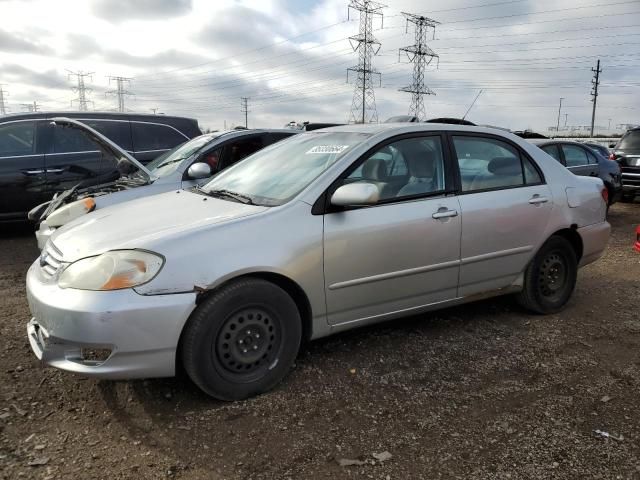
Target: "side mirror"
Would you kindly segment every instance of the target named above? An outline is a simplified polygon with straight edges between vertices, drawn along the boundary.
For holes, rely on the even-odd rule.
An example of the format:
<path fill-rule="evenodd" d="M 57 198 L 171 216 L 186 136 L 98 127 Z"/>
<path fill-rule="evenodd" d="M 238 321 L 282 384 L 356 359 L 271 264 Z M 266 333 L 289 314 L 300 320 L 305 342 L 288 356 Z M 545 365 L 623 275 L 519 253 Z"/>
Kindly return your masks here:
<path fill-rule="evenodd" d="M 192 179 L 201 179 L 209 177 L 212 175 L 211 167 L 206 163 L 202 162 L 198 162 L 193 164 L 189 167 L 187 172 L 187 176 Z"/>
<path fill-rule="evenodd" d="M 610 143 L 609 146 L 609 148 L 615 148 L 616 144 L 614 143 Z"/>
<path fill-rule="evenodd" d="M 335 206 L 362 206 L 373 205 L 377 203 L 380 196 L 380 192 L 377 186 L 371 183 L 359 182 L 344 185 L 338 188 L 331 197 L 331 204 Z"/>

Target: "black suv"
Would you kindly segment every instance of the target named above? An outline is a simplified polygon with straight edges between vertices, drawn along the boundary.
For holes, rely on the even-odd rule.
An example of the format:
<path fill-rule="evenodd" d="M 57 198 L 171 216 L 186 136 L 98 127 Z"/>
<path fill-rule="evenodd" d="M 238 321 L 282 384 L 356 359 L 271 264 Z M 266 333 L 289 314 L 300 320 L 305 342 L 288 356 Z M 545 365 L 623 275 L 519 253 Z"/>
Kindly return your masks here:
<path fill-rule="evenodd" d="M 201 134 L 196 120 L 185 118 L 160 115 L 84 112 L 43 112 L 11 115 L 0 117 L 0 221 L 25 220 L 28 211 L 35 206 L 51 199 L 56 192 L 64 191 L 85 180 L 106 175 L 116 170 L 116 160 L 78 130 L 55 128 L 51 125 L 49 119 L 62 116 L 82 121 L 104 135 L 129 152 L 142 163 L 146 163 L 179 144 Z"/>
<path fill-rule="evenodd" d="M 623 193 L 622 201 L 633 201 L 635 196 L 640 194 L 640 126 L 627 131 L 621 138 L 616 145 L 612 146 L 613 152 L 610 157 L 613 160 L 617 161 L 621 168 L 622 173 Z"/>

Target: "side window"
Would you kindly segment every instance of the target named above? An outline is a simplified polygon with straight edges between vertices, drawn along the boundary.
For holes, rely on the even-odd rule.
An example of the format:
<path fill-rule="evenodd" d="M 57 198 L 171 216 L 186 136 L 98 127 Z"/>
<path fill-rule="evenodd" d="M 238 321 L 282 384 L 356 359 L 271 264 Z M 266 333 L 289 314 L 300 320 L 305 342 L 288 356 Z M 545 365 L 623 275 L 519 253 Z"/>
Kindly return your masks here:
<path fill-rule="evenodd" d="M 565 158 L 566 167 L 571 167 L 587 165 L 589 162 L 585 151 L 580 147 L 573 145 L 567 145 L 563 144 L 561 147 L 563 151 Z"/>
<path fill-rule="evenodd" d="M 0 125 L 0 156 L 14 156 L 29 155 L 35 153 L 35 122 L 16 122 L 3 125 Z"/>
<path fill-rule="evenodd" d="M 462 191 L 468 192 L 492 189 L 506 188 L 524 185 L 526 177 L 528 183 L 540 183 L 541 179 L 535 168 L 527 161 L 524 169 L 521 156 L 517 149 L 505 142 L 490 138 L 457 136 L 453 136 L 453 140 L 461 176 Z"/>
<path fill-rule="evenodd" d="M 594 154 L 593 155 L 590 151 L 586 151 L 589 164 L 596 164 L 598 163 L 597 159 Z"/>
<path fill-rule="evenodd" d="M 151 124 L 132 121 L 131 126 L 133 141 L 133 145 L 136 152 L 151 151 L 167 150 L 185 142 L 186 138 L 181 134 L 175 130 L 165 125 Z"/>
<path fill-rule="evenodd" d="M 212 173 L 217 172 L 220 166 L 220 160 L 222 156 L 222 152 L 223 148 L 219 147 L 206 152 L 199 156 L 196 162 L 202 162 L 206 163 L 210 166 Z"/>
<path fill-rule="evenodd" d="M 544 151 L 555 159 L 560 163 L 562 163 L 562 159 L 559 151 L 557 145 L 553 144 L 555 145 L 549 145 L 542 147 L 543 152 Z"/>
<path fill-rule="evenodd" d="M 383 147 L 368 157 L 345 179 L 345 183 L 365 182 L 375 184 L 380 192 L 380 201 L 441 192 L 445 189 L 443 152 L 440 136 L 428 137 L 410 138 L 397 141 Z"/>
<path fill-rule="evenodd" d="M 53 131 L 52 137 L 53 153 L 68 153 L 81 152 L 98 151 L 100 148 L 81 131 L 74 128 L 68 128 L 57 126 L 51 127 Z"/>
<path fill-rule="evenodd" d="M 225 145 L 225 157 L 222 168 L 226 168 L 243 159 L 261 149 L 265 146 L 264 138 L 261 134 L 260 136 L 253 136 L 235 141 L 233 141 Z"/>
<path fill-rule="evenodd" d="M 132 148 L 130 125 L 128 121 L 116 121 L 94 120 L 81 120 L 86 124 L 108 138 L 122 148 L 131 152 Z"/>

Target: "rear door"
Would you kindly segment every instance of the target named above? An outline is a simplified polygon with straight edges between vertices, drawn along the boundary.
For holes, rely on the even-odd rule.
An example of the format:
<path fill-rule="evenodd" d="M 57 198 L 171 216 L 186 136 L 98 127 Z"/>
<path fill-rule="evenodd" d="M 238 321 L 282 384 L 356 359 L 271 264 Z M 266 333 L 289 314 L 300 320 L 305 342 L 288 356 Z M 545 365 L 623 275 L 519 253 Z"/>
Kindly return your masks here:
<path fill-rule="evenodd" d="M 37 132 L 38 125 L 45 122 L 29 120 L 17 120 L 0 124 L 0 220 L 19 219 L 26 219 L 26 214 L 30 209 L 47 200 L 45 181 L 45 171 L 44 157 Z"/>
<path fill-rule="evenodd" d="M 560 144 L 560 148 L 563 154 L 565 165 L 570 171 L 576 175 L 585 176 L 598 176 L 598 166 L 592 154 L 593 161 L 589 159 L 589 154 L 586 148 L 580 145 L 566 144 Z"/>
<path fill-rule="evenodd" d="M 460 181 L 460 193 L 459 198 L 462 214 L 461 257 L 459 296 L 468 296 L 509 286 L 525 268 L 535 249 L 543 240 L 542 236 L 552 208 L 552 191 L 545 182 L 542 173 L 528 156 L 516 145 L 501 137 L 494 137 L 489 135 L 453 133 L 450 137 L 454 157 L 459 165 Z"/>
<path fill-rule="evenodd" d="M 147 163 L 154 159 L 163 153 L 189 140 L 189 137 L 184 134 L 174 127 L 164 124 L 138 121 L 131 121 L 131 128 L 133 148 L 136 159 L 143 163 Z"/>

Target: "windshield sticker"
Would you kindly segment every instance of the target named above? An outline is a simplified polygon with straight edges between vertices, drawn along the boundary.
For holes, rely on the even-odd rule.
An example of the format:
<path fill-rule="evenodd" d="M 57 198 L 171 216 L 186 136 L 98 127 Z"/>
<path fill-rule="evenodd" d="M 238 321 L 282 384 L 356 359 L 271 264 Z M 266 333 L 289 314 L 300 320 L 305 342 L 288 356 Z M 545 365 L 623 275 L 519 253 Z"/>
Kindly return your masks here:
<path fill-rule="evenodd" d="M 306 154 L 338 154 L 349 148 L 349 145 L 319 145 L 310 149 Z"/>

